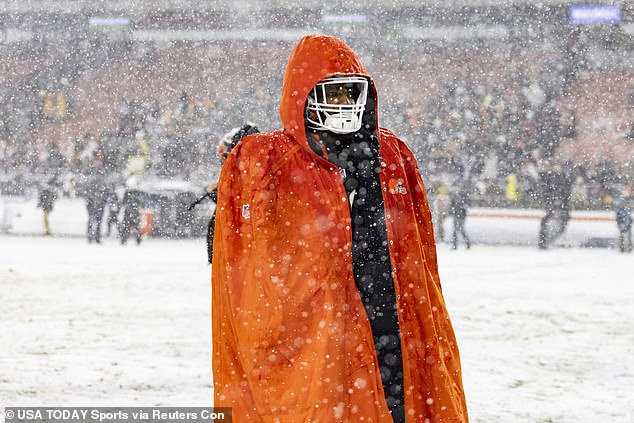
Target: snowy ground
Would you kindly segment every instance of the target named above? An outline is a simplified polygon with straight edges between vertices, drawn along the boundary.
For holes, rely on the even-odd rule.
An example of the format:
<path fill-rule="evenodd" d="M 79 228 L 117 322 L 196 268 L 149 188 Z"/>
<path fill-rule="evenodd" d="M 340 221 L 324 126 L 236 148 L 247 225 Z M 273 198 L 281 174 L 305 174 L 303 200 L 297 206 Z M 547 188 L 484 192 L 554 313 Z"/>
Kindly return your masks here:
<path fill-rule="evenodd" d="M 181 241 L 149 239 L 142 244 L 122 246 L 107 238 L 102 246 L 90 245 L 82 238 L 0 236 L 0 416 L 4 406 L 40 405 L 45 406 L 201 406 L 210 404 L 210 292 L 209 275 L 203 239 Z M 438 248 L 444 292 L 461 348 L 465 387 L 472 422 L 494 423 L 535 422 L 634 422 L 634 257 L 608 249 L 560 248 L 542 252 L 533 247 L 481 246 L 453 251 L 443 244 Z"/>

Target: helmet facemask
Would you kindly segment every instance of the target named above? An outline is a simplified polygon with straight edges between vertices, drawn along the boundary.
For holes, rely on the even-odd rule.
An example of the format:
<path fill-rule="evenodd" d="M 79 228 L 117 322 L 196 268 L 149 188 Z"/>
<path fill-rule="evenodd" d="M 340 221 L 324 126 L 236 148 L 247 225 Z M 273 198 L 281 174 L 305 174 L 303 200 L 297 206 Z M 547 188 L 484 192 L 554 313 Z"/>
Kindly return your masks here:
<path fill-rule="evenodd" d="M 358 131 L 362 125 L 362 118 L 366 103 L 368 90 L 368 80 L 362 77 L 354 76 L 339 76 L 325 79 L 316 84 L 309 93 L 306 106 L 306 114 L 307 126 L 312 129 L 325 130 L 338 134 L 348 134 Z"/>

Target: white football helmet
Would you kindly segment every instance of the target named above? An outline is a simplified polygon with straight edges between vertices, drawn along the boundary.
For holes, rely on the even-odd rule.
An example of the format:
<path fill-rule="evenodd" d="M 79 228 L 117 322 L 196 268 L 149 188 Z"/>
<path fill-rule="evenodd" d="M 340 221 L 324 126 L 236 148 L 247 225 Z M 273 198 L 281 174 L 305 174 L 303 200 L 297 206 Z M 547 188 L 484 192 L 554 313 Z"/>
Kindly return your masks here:
<path fill-rule="evenodd" d="M 346 134 L 358 131 L 362 125 L 362 117 L 366 105 L 368 89 L 368 81 L 365 77 L 353 76 L 338 76 L 324 79 L 315 85 L 308 96 L 306 108 L 306 118 L 309 128 L 329 131 L 339 134 Z"/>

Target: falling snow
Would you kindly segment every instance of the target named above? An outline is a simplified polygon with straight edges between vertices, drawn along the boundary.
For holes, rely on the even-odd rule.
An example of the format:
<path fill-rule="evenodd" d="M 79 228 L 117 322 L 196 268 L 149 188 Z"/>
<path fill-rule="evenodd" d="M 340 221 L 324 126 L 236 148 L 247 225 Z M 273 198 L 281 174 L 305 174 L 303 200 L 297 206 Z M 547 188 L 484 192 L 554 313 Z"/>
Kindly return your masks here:
<path fill-rule="evenodd" d="M 461 354 L 463 379 L 471 422 L 629 422 L 634 420 L 634 337 L 630 326 L 634 318 L 632 219 L 634 184 L 634 23 L 631 5 L 622 2 L 590 7 L 557 1 L 415 2 L 397 0 L 297 2 L 283 0 L 216 2 L 131 1 L 127 2 L 7 1 L 0 6 L 0 363 L 0 406 L 47 405 L 209 405 L 212 400 L 209 268 L 203 240 L 219 194 L 217 185 L 222 163 L 241 136 L 233 138 L 248 121 L 255 132 L 280 129 L 279 105 L 286 61 L 296 42 L 307 33 L 336 35 L 352 47 L 372 78 L 369 100 L 368 116 L 376 109 L 379 126 L 389 128 L 411 149 L 425 184 L 432 215 L 418 228 L 437 239 L 440 279 Z M 273 257 L 253 273 L 257 276 L 279 269 L 269 280 L 283 298 L 294 293 L 287 280 L 298 250 L 307 261 L 320 260 L 308 247 L 312 232 L 339 229 L 354 241 L 324 237 L 324 247 L 337 248 L 340 255 L 357 253 L 354 274 L 360 280 L 369 321 L 389 320 L 396 300 L 379 295 L 381 282 L 404 270 L 391 266 L 389 253 L 404 239 L 386 239 L 371 246 L 372 234 L 386 234 L 386 225 L 401 208 L 421 209 L 411 201 L 383 214 L 381 195 L 409 199 L 415 189 L 400 178 L 364 186 L 359 175 L 378 182 L 378 174 L 397 169 L 382 158 L 373 126 L 366 119 L 350 148 L 341 146 L 342 138 L 325 136 L 330 170 L 343 182 L 339 192 L 309 191 L 312 203 L 293 202 L 299 190 L 288 191 L 288 213 L 273 230 L 284 240 L 297 236 L 295 250 Z M 375 338 L 383 381 L 402 377 L 398 336 L 384 335 Z M 318 341 L 301 335 L 263 356 L 272 364 L 286 359 L 282 348 L 300 348 Z M 287 216 L 304 216 L 310 203 L 327 209 L 291 235 L 295 222 Z M 246 199 L 236 198 L 242 220 L 252 223 L 262 212 Z M 367 389 L 372 381 L 360 377 L 332 389 L 341 392 Z M 343 203 L 358 214 L 346 224 L 336 220 L 331 210 Z M 323 403 L 335 419 L 360 411 L 340 403 Z M 306 277 L 308 288 L 338 290 L 342 284 Z M 273 182 L 261 189 L 262 205 L 280 201 Z M 282 175 L 302 189 L 313 190 L 300 171 Z M 319 320 L 319 332 L 334 336 L 341 328 L 333 320 Z M 388 401 L 403 394 L 403 387 L 394 381 L 386 392 Z M 318 71 L 303 63 L 289 72 L 306 76 Z M 421 396 L 421 403 L 438 407 L 438 398 Z M 328 302 L 319 313 L 342 313 Z M 245 166 L 229 177 L 250 177 Z M 300 310 L 297 316 L 308 321 L 313 310 Z M 302 171 L 319 172 L 313 161 Z M 250 233 L 242 252 L 251 252 Z M 268 310 L 282 306 L 265 301 Z M 267 167 L 264 159 L 254 169 Z"/>

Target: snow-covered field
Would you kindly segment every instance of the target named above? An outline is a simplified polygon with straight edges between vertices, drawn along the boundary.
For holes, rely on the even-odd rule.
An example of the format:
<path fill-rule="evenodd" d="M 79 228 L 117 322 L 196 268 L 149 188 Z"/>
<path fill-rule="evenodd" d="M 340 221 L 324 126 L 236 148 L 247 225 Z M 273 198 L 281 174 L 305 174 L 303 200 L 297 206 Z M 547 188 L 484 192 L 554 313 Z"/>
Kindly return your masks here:
<path fill-rule="evenodd" d="M 113 239 L 106 239 L 103 245 L 88 245 L 84 238 L 0 236 L 0 406 L 203 406 L 211 403 L 210 328 L 210 299 L 209 268 L 206 264 L 204 240 L 146 240 L 140 245 L 121 246 Z M 446 301 L 450 310 L 461 349 L 465 387 L 472 422 L 501 423 L 527 422 L 633 422 L 634 414 L 634 256 L 607 249 L 561 248 L 541 252 L 533 247 L 483 246 L 451 251 L 445 243 L 439 247 L 440 269 Z"/>

